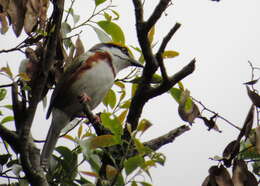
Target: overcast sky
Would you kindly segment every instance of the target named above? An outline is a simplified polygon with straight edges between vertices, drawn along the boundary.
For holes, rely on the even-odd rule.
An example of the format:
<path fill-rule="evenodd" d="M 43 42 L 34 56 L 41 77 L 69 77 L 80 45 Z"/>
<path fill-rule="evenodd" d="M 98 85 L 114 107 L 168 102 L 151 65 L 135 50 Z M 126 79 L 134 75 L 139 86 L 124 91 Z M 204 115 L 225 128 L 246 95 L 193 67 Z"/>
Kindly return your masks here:
<path fill-rule="evenodd" d="M 197 61 L 196 71 L 190 76 L 183 81 L 185 87 L 191 91 L 191 95 L 202 102 L 210 108 L 240 127 L 243 123 L 250 106 L 250 101 L 247 96 L 245 87 L 242 83 L 250 80 L 251 74 L 251 70 L 248 64 L 248 59 L 256 66 L 260 67 L 260 36 L 260 29 L 259 25 L 260 11 L 259 12 L 260 2 L 257 0 L 223 0 L 218 3 L 207 0 L 198 0 L 194 1 L 186 0 L 175 0 L 173 6 L 167 9 L 167 13 L 156 26 L 156 33 L 155 40 L 160 42 L 162 38 L 172 26 L 177 22 L 181 23 L 182 25 L 167 48 L 180 52 L 180 57 L 166 61 L 168 74 L 173 74 L 189 62 L 192 58 L 196 57 Z M 168 186 L 177 185 L 181 186 L 194 185 L 200 185 L 207 175 L 208 168 L 217 163 L 207 159 L 216 155 L 221 155 L 225 145 L 235 138 L 239 134 L 237 130 L 218 119 L 218 126 L 223 131 L 221 134 L 213 131 L 208 132 L 206 127 L 197 119 L 191 130 L 178 138 L 175 142 L 164 147 L 160 151 L 166 155 L 167 159 L 166 163 L 164 167 L 160 166 L 152 170 L 153 182 L 154 186 Z M 177 104 L 168 94 L 162 96 L 154 99 L 146 105 L 142 118 L 147 118 L 155 125 L 146 132 L 141 140 L 145 141 L 161 135 L 181 125 L 185 124 L 179 117 L 177 113 Z M 122 1 L 116 0 L 114 4 L 118 5 L 117 9 L 121 15 L 119 24 L 124 30 L 127 44 L 138 45 L 135 31 L 134 12 L 131 0 L 127 0 Z M 36 137 L 41 139 L 45 138 L 49 122 L 45 122 L 41 107 L 33 128 Z M 0 50 L 3 48 L 7 49 L 15 45 L 18 41 L 13 37 L 13 33 L 9 31 L 6 37 L 0 35 Z M 94 32 L 87 28 L 83 32 L 82 38 L 87 49 L 98 41 Z M 14 53 L 17 55 L 1 55 L 1 65 L 7 62 L 12 66 L 17 67 L 22 56 L 18 53 Z M 89 2 L 77 1 L 75 10 L 83 17 L 87 17 L 86 13 Z M 146 0 L 146 4 L 145 8 L 146 16 L 151 12 L 157 1 Z M 46 133 L 40 132 L 39 134 L 39 130 L 46 130 Z M 256 77 L 260 76 L 259 71 Z M 260 89 L 259 83 L 257 86 Z"/>

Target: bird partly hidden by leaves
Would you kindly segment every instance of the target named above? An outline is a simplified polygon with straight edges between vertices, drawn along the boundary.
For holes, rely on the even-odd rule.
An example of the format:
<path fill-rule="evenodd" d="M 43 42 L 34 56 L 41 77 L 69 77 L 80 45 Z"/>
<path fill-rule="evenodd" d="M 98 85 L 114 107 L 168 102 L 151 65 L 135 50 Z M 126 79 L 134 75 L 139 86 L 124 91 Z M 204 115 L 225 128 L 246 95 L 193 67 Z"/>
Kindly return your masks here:
<path fill-rule="evenodd" d="M 41 155 L 41 165 L 46 168 L 47 168 L 48 163 L 56 144 L 62 129 L 77 115 L 83 112 L 83 105 L 80 103 L 79 96 L 82 101 L 87 101 L 90 110 L 92 110 L 100 104 L 106 94 L 113 85 L 116 75 L 121 70 L 130 66 L 142 67 L 142 65 L 131 56 L 128 49 L 126 47 L 119 44 L 111 43 L 100 43 L 91 48 L 89 51 L 81 55 L 75 63 L 62 75 L 53 92 L 47 114 L 47 119 L 52 112 L 52 120 Z"/>

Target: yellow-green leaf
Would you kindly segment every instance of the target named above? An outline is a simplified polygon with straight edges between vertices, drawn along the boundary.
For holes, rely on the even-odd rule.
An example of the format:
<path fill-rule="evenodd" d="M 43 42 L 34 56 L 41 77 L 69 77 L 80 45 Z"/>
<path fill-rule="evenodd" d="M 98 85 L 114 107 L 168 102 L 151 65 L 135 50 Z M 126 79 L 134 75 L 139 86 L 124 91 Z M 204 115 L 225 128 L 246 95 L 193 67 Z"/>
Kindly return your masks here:
<path fill-rule="evenodd" d="M 114 84 L 122 89 L 126 88 L 125 87 L 125 84 L 120 81 L 116 81 Z"/>
<path fill-rule="evenodd" d="M 96 23 L 107 33 L 107 34 L 111 36 L 113 41 L 116 42 L 123 43 L 123 44 L 125 43 L 125 39 L 124 34 L 122 30 L 116 23 L 109 21 L 100 21 Z"/>
<path fill-rule="evenodd" d="M 76 141 L 72 136 L 68 135 L 64 135 L 63 138 L 70 140 L 74 142 L 76 142 Z"/>
<path fill-rule="evenodd" d="M 27 73 L 23 72 L 19 73 L 18 76 L 22 79 L 20 80 L 27 81 L 31 81 L 31 80 Z"/>
<path fill-rule="evenodd" d="M 79 138 L 80 138 L 82 134 L 83 126 L 81 124 L 80 127 L 78 129 L 78 135 L 77 133 L 78 137 Z"/>
<path fill-rule="evenodd" d="M 152 124 L 149 120 L 145 119 L 142 119 L 138 125 L 137 130 L 138 131 L 139 131 L 143 133 L 149 128 L 153 125 Z"/>
<path fill-rule="evenodd" d="M 0 124 L 2 124 L 13 121 L 14 119 L 14 117 L 12 116 L 7 116 L 1 120 Z"/>
<path fill-rule="evenodd" d="M 165 51 L 163 54 L 163 58 L 173 58 L 179 55 L 179 53 L 175 51 L 169 50 L 170 51 Z"/>
<path fill-rule="evenodd" d="M 96 7 L 97 6 L 98 6 L 106 1 L 107 0 L 95 0 Z"/>
<path fill-rule="evenodd" d="M 2 67 L 0 70 L 0 72 L 4 72 L 7 76 L 8 74 L 8 77 L 12 79 L 13 77 L 13 75 L 10 68 L 8 64 L 7 65 L 6 67 Z"/>
<path fill-rule="evenodd" d="M 150 43 L 152 43 L 154 38 L 155 30 L 155 26 L 153 26 L 150 30 L 148 34 L 148 38 Z"/>
<path fill-rule="evenodd" d="M 124 108 L 128 109 L 129 108 L 131 104 L 131 100 L 130 99 L 126 101 L 120 106 L 120 108 Z"/>
<path fill-rule="evenodd" d="M 144 158 L 142 156 L 138 155 L 131 157 L 125 161 L 124 166 L 126 174 L 127 175 L 131 174 L 131 173 L 139 167 L 143 166 L 144 162 Z"/>
<path fill-rule="evenodd" d="M 124 110 L 118 117 L 118 120 L 121 122 L 119 123 L 123 123 L 126 117 L 128 110 Z"/>
<path fill-rule="evenodd" d="M 117 139 L 114 135 L 111 135 L 107 134 L 109 135 L 104 135 L 93 137 L 90 142 L 90 148 L 93 149 L 99 148 L 112 146 L 117 144 L 119 143 Z"/>
<path fill-rule="evenodd" d="M 104 105 L 109 106 L 113 109 L 115 107 L 116 103 L 116 96 L 115 92 L 111 89 L 110 89 L 107 94 L 103 100 Z"/>

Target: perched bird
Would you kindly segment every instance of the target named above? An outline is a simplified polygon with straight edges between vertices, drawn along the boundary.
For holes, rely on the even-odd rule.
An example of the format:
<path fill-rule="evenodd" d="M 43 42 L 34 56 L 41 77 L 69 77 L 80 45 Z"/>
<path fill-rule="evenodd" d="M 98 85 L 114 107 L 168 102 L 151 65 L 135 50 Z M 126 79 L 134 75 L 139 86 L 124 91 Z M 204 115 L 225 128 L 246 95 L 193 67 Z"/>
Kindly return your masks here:
<path fill-rule="evenodd" d="M 83 111 L 83 107 L 79 100 L 79 96 L 83 100 L 88 102 L 89 107 L 92 111 L 101 102 L 106 94 L 113 84 L 117 73 L 121 70 L 129 66 L 143 67 L 142 65 L 131 56 L 128 49 L 121 45 L 113 43 L 100 43 L 91 48 L 89 51 L 81 55 L 75 63 L 69 68 L 65 72 L 60 79 L 55 88 L 52 95 L 49 108 L 47 114 L 47 119 L 52 112 L 52 120 L 41 155 L 41 162 L 42 166 L 46 166 L 58 140 L 61 131 L 75 116 Z"/>

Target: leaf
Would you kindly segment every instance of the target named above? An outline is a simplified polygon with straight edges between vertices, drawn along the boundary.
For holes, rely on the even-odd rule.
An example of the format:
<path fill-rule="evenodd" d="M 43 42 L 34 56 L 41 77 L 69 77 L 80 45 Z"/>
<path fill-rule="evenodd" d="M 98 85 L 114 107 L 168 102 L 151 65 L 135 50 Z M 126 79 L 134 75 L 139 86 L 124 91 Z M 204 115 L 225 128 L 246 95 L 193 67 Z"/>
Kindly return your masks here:
<path fill-rule="evenodd" d="M 229 173 L 226 168 L 222 165 L 220 167 L 214 166 L 211 167 L 209 171 L 210 173 L 210 175 L 214 176 L 217 184 L 220 186 L 234 186 L 232 182 L 232 180 Z"/>
<path fill-rule="evenodd" d="M 125 110 L 117 117 L 120 123 L 123 123 L 125 119 L 128 112 L 128 110 Z"/>
<path fill-rule="evenodd" d="M 247 186 L 259 186 L 259 184 L 255 176 L 253 175 L 255 174 L 253 174 L 249 171 L 246 172 L 247 176 L 247 179 L 244 185 Z"/>
<path fill-rule="evenodd" d="M 245 185 L 243 184 L 247 179 L 247 167 L 244 161 L 245 160 L 234 160 L 233 168 L 232 173 L 233 171 L 232 180 L 235 186 L 236 185 Z"/>
<path fill-rule="evenodd" d="M 6 89 L 0 89 L 0 101 L 1 101 L 5 98 L 7 93 Z"/>
<path fill-rule="evenodd" d="M 137 181 L 132 181 L 131 184 L 131 186 L 138 186 L 136 182 Z"/>
<path fill-rule="evenodd" d="M 26 81 L 26 82 L 31 81 L 31 80 L 27 73 L 23 72 L 19 73 L 18 76 L 19 76 L 21 80 Z"/>
<path fill-rule="evenodd" d="M 18 38 L 21 33 L 22 29 L 24 25 L 24 21 L 25 13 L 26 9 L 25 8 L 24 1 L 20 1 L 10 0 L 8 5 L 8 9 L 6 11 L 11 20 L 12 25 L 14 32 Z"/>
<path fill-rule="evenodd" d="M 142 119 L 139 123 L 137 129 L 137 131 L 139 131 L 143 133 L 152 126 L 152 124 L 149 120 L 145 119 Z"/>
<path fill-rule="evenodd" d="M 72 151 L 68 148 L 64 146 L 59 146 L 54 149 L 63 157 L 65 161 L 69 161 L 73 159 L 73 155 Z"/>
<path fill-rule="evenodd" d="M 260 126 L 258 125 L 255 130 L 256 136 L 256 150 L 259 155 L 260 155 Z"/>
<path fill-rule="evenodd" d="M 110 165 L 107 165 L 106 168 L 106 176 L 109 180 L 113 180 L 117 175 L 119 171 L 117 171 L 119 170 L 114 167 Z"/>
<path fill-rule="evenodd" d="M 61 24 L 61 29 L 62 37 L 65 38 L 67 34 L 71 32 L 71 30 L 72 32 L 71 27 L 68 23 L 64 22 Z"/>
<path fill-rule="evenodd" d="M 162 56 L 164 58 L 173 58 L 179 56 L 179 53 L 175 51 L 169 50 L 167 51 L 165 51 Z"/>
<path fill-rule="evenodd" d="M 106 113 L 102 113 L 100 119 L 101 117 L 102 124 L 114 134 L 117 136 L 121 136 L 123 133 L 123 128 L 121 124 L 118 120 L 117 118 L 111 119 L 110 116 L 112 114 Z"/>
<path fill-rule="evenodd" d="M 124 34 L 121 28 L 116 24 L 110 21 L 100 21 L 96 23 L 108 34 L 112 37 L 112 41 L 125 44 L 125 39 Z"/>
<path fill-rule="evenodd" d="M 250 108 L 250 109 L 245 120 L 242 130 L 240 132 L 239 136 L 245 136 L 246 140 L 249 136 L 253 125 L 254 115 L 254 106 L 253 104 Z"/>
<path fill-rule="evenodd" d="M 127 175 L 131 174 L 131 173 L 139 167 L 141 167 L 144 163 L 144 158 L 142 156 L 138 155 L 131 157 L 124 162 L 124 166 L 126 174 Z"/>
<path fill-rule="evenodd" d="M 100 29 L 93 26 L 92 27 L 96 33 L 100 41 L 101 42 L 105 43 L 110 42 L 112 42 L 112 39 L 104 32 Z"/>
<path fill-rule="evenodd" d="M 80 15 L 74 14 L 73 12 L 72 16 L 74 24 L 78 23 L 78 22 L 80 19 Z"/>
<path fill-rule="evenodd" d="M 131 96 L 132 98 L 135 94 L 138 87 L 138 84 L 133 83 L 132 85 L 131 92 Z"/>
<path fill-rule="evenodd" d="M 200 112 L 197 106 L 192 100 L 189 95 L 189 91 L 187 90 L 186 90 L 182 92 L 180 101 L 178 109 L 179 116 L 180 116 L 182 120 L 188 122 L 190 124 L 192 124 L 197 117 L 200 116 Z"/>
<path fill-rule="evenodd" d="M 5 13 L 0 13 L 0 21 L 1 25 L 0 30 L 1 34 L 5 34 L 8 30 L 9 28 L 6 15 Z"/>
<path fill-rule="evenodd" d="M 4 105 L 0 107 L 6 108 L 10 110 L 13 110 L 13 106 L 11 105 Z M 0 102 L 1 100 L 1 88 L 0 90 Z"/>
<path fill-rule="evenodd" d="M 120 14 L 114 10 L 113 9 L 111 10 L 116 17 L 112 19 L 114 20 L 118 20 L 120 18 Z"/>
<path fill-rule="evenodd" d="M 215 121 L 214 120 L 215 116 L 218 116 L 216 115 L 215 115 L 213 116 L 209 119 L 205 118 L 207 117 L 199 116 L 198 118 L 202 119 L 204 123 L 208 128 L 209 132 L 212 128 L 213 129 L 218 132 L 220 133 L 223 131 L 219 130 L 218 126 L 217 126 Z"/>
<path fill-rule="evenodd" d="M 141 156 L 151 153 L 151 149 L 148 147 L 143 145 L 143 144 L 139 139 L 135 138 L 134 141 L 136 149 L 140 155 L 143 155 Z"/>
<path fill-rule="evenodd" d="M 121 105 L 120 104 L 120 108 L 123 108 L 128 109 L 129 108 L 131 104 L 131 100 L 130 99 L 126 101 Z"/>
<path fill-rule="evenodd" d="M 259 79 L 260 78 L 253 80 L 243 83 L 243 84 L 248 85 L 253 85 L 257 83 Z"/>
<path fill-rule="evenodd" d="M 105 11 L 104 15 L 105 19 L 110 22 L 112 20 L 112 16 L 111 16 L 107 13 Z"/>
<path fill-rule="evenodd" d="M 72 141 L 73 142 L 77 142 L 75 138 L 70 135 L 66 134 L 68 135 L 61 136 L 64 138 Z"/>
<path fill-rule="evenodd" d="M 143 185 L 141 186 L 153 186 L 149 183 L 145 182 L 141 182 L 139 183 Z"/>
<path fill-rule="evenodd" d="M 153 26 L 148 33 L 148 39 L 151 44 L 152 44 L 152 43 L 154 39 L 155 30 L 155 26 Z"/>
<path fill-rule="evenodd" d="M 116 81 L 114 84 L 122 89 L 125 89 L 125 84 L 119 81 Z"/>
<path fill-rule="evenodd" d="M 239 144 L 240 143 L 236 140 L 232 141 L 225 147 L 225 148 L 222 154 L 222 156 L 224 159 L 224 164 L 226 167 L 230 167 L 231 166 L 231 162 L 236 155 L 238 155 L 240 149 Z"/>
<path fill-rule="evenodd" d="M 181 97 L 183 91 L 181 89 L 177 88 L 171 88 L 170 91 L 170 95 L 174 98 L 177 103 L 180 103 Z"/>
<path fill-rule="evenodd" d="M 248 95 L 255 106 L 260 108 L 260 96 L 255 92 L 250 90 L 248 86 L 246 86 Z"/>
<path fill-rule="evenodd" d="M 80 171 L 80 173 L 83 173 L 81 174 L 93 177 L 98 178 L 99 176 L 97 173 L 88 171 Z"/>
<path fill-rule="evenodd" d="M 98 6 L 106 1 L 107 0 L 95 0 L 95 5 Z"/>
<path fill-rule="evenodd" d="M 5 117 L 1 120 L 0 124 L 3 124 L 9 122 L 14 121 L 14 117 L 12 116 L 7 116 Z"/>
<path fill-rule="evenodd" d="M 111 88 L 107 93 L 104 99 L 103 100 L 103 104 L 107 106 L 110 106 L 111 110 L 112 109 L 115 107 L 116 103 L 116 95 L 115 93 Z"/>
<path fill-rule="evenodd" d="M 82 41 L 81 40 L 79 36 L 76 41 L 75 48 L 76 52 L 74 58 L 75 58 L 83 54 L 85 51 Z"/>
<path fill-rule="evenodd" d="M 13 75 L 10 68 L 8 64 L 7 65 L 6 67 L 2 67 L 0 70 L 0 72 L 4 72 L 7 76 L 8 74 L 8 77 L 12 79 L 13 77 Z"/>
<path fill-rule="evenodd" d="M 81 124 L 80 127 L 78 129 L 78 135 L 77 133 L 79 139 L 80 138 L 81 138 L 83 127 Z"/>
<path fill-rule="evenodd" d="M 113 135 L 111 135 L 107 134 L 109 135 L 104 135 L 98 136 L 91 138 L 90 144 L 90 148 L 93 149 L 99 148 L 108 147 L 118 144 L 119 144 L 119 142 L 115 136 Z"/>
<path fill-rule="evenodd" d="M 33 30 L 33 28 L 37 25 L 37 21 L 40 9 L 40 5 L 39 0 L 28 0 L 26 4 L 26 11 L 24 21 L 24 29 L 27 34 L 30 35 L 30 34 Z"/>

